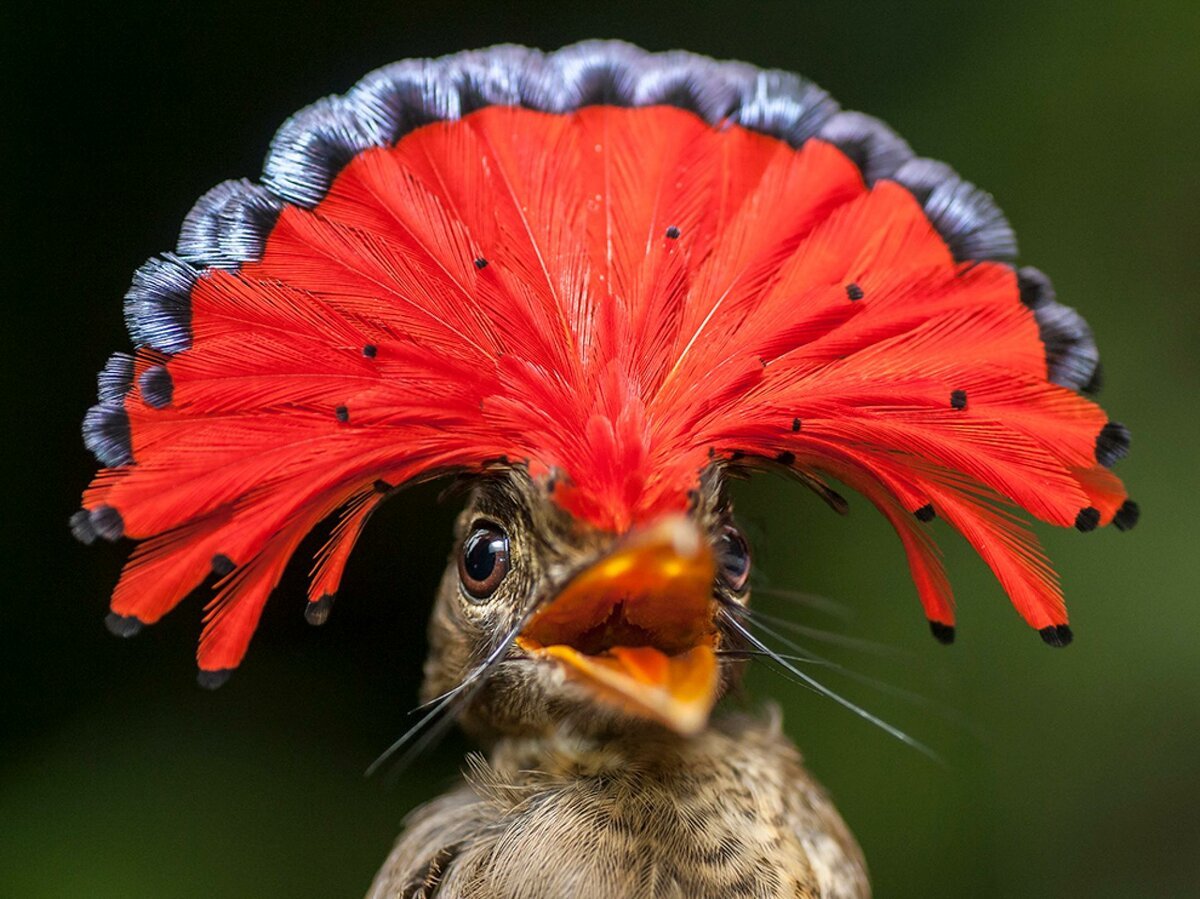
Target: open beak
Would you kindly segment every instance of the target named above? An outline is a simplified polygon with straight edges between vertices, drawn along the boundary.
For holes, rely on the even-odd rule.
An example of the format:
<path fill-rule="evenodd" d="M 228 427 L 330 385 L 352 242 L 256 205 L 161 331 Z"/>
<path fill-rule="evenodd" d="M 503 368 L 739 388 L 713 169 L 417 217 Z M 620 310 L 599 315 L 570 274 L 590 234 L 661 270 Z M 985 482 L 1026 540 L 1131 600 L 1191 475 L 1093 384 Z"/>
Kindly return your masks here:
<path fill-rule="evenodd" d="M 715 650 L 717 639 L 713 585 L 715 565 L 712 547 L 691 522 L 680 515 L 626 537 L 611 552 L 574 576 L 559 594 L 537 611 L 517 639 L 518 645 L 532 656 L 554 659 L 573 677 L 593 690 L 598 698 L 630 712 L 659 722 L 684 735 L 702 731 L 717 697 L 719 678 Z"/>

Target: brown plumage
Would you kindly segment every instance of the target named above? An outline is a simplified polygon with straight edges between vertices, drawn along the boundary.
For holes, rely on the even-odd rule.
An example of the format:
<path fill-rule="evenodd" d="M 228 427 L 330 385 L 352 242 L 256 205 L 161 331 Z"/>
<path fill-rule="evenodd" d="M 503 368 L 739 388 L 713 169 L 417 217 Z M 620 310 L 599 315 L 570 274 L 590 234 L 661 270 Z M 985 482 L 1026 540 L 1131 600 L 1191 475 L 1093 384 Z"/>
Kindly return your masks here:
<path fill-rule="evenodd" d="M 504 738 L 494 746 L 489 759 L 472 755 L 464 785 L 416 811 L 371 888 L 370 899 L 405 897 L 622 897 L 769 897 L 849 899 L 870 896 L 862 854 L 826 794 L 803 767 L 799 755 L 779 730 L 779 719 L 754 720 L 735 716 L 720 719 L 694 739 L 632 730 L 612 740 L 598 741 L 561 733 L 538 739 Z"/>
<path fill-rule="evenodd" d="M 460 721 L 487 746 L 487 755 L 471 755 L 462 785 L 414 812 L 370 890 L 371 899 L 410 897 L 672 897 L 819 897 L 857 899 L 870 895 L 863 858 L 850 832 L 781 729 L 776 712 L 761 718 L 719 714 L 697 735 L 682 735 L 606 700 L 556 661 L 532 657 L 512 641 L 460 709 Z M 423 698 L 433 700 L 465 682 L 497 644 L 576 574 L 612 552 L 613 536 L 582 528 L 555 506 L 519 467 L 481 480 L 458 522 L 459 548 L 480 521 L 498 525 L 508 533 L 512 566 L 492 597 L 482 604 L 462 590 L 457 549 L 443 579 L 432 624 Z M 715 543 L 732 523 L 720 470 L 708 471 L 689 517 Z M 718 612 L 719 694 L 736 686 L 744 666 L 740 640 Z M 718 577 L 719 602 L 741 606 L 749 597 Z"/>

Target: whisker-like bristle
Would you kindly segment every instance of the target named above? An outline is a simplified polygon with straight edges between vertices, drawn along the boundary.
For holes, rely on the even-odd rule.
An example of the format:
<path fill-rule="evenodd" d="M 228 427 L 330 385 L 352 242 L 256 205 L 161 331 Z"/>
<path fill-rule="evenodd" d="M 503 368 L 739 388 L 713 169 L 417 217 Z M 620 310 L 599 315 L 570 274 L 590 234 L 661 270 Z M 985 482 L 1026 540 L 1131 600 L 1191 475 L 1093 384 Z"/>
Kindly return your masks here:
<path fill-rule="evenodd" d="M 724 619 L 738 634 L 755 648 L 767 654 L 774 662 L 815 691 L 836 702 L 860 717 L 880 728 L 890 735 L 920 752 L 931 759 L 940 763 L 941 759 L 934 751 L 903 731 L 871 713 L 823 684 L 771 649 L 724 608 Z"/>
<path fill-rule="evenodd" d="M 372 762 L 364 776 L 371 777 L 386 762 L 413 740 L 430 724 L 429 730 L 412 744 L 397 761 L 392 777 L 396 775 L 431 745 L 442 737 L 457 718 L 457 712 L 471 701 L 486 682 L 487 676 L 503 658 L 532 613 L 532 607 L 495 645 L 486 657 L 467 674 L 460 683 L 440 696 L 418 706 L 413 712 L 429 709 L 422 717 Z"/>
<path fill-rule="evenodd" d="M 374 775 L 380 767 L 419 734 L 424 727 L 438 717 L 454 699 L 454 694 L 450 694 L 441 700 L 395 741 L 369 765 L 365 772 L 365 776 L 369 777 Z M 407 755 L 401 758 L 402 764 Z"/>
<path fill-rule="evenodd" d="M 812 665 L 820 667 L 841 668 L 837 663 L 819 659 L 781 653 L 775 654 L 755 649 L 736 649 L 734 650 L 717 650 L 716 655 L 720 658 L 726 658 L 734 660 L 750 660 L 766 658 L 771 658 L 775 655 L 790 661 Z"/>
<path fill-rule="evenodd" d="M 806 647 L 802 646 L 769 626 L 760 619 L 751 617 L 752 613 L 746 607 L 730 604 L 726 604 L 723 610 L 727 616 L 734 616 L 748 621 L 752 625 L 778 641 L 791 650 L 806 659 L 823 661 L 835 667 L 842 668 L 838 664 L 823 658 Z"/>
<path fill-rule="evenodd" d="M 746 617 L 750 625 L 765 631 L 770 636 L 779 640 L 790 648 L 801 649 L 804 655 L 792 655 L 782 652 L 747 649 L 728 651 L 722 654 L 741 653 L 745 658 L 754 660 L 779 658 L 812 666 L 824 667 L 850 680 L 888 696 L 935 713 L 944 719 L 974 733 L 974 728 L 962 713 L 922 694 L 895 685 L 879 678 L 873 677 L 816 654 L 763 624 L 761 620 L 762 614 L 756 610 L 744 610 L 750 612 Z M 913 659 L 913 654 L 897 651 L 891 654 L 898 659 Z M 788 621 L 772 617 L 775 624 L 793 624 Z M 730 606 L 730 611 L 737 613 L 743 611 L 744 607 Z"/>
<path fill-rule="evenodd" d="M 913 657 L 912 653 L 890 645 L 809 626 L 767 613 L 757 608 L 745 607 L 746 616 L 752 619 L 765 621 L 787 630 L 825 643 L 880 656 L 909 659 Z"/>

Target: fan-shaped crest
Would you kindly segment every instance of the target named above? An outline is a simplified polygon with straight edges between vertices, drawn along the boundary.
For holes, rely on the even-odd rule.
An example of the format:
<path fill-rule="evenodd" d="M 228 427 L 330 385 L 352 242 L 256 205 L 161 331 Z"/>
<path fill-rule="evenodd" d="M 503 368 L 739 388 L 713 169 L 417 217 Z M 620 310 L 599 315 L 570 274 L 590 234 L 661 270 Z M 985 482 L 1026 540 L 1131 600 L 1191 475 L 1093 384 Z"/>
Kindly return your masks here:
<path fill-rule="evenodd" d="M 902 140 L 869 116 L 841 112 L 824 92 L 794 76 L 679 53 L 650 55 L 623 44 L 589 42 L 548 55 L 511 47 L 392 66 L 293 117 L 274 140 L 262 185 L 229 181 L 204 196 L 184 223 L 178 248 L 138 271 L 125 306 L 137 353 L 113 356 L 83 430 L 103 466 L 72 523 L 81 538 L 129 536 L 140 541 L 113 596 L 114 630 L 156 620 L 214 571 L 221 576 L 199 653 L 202 670 L 226 670 L 239 664 L 265 601 L 301 538 L 337 509 L 343 516 L 317 567 L 310 596 L 321 619 L 363 523 L 392 486 L 445 472 L 478 470 L 499 459 L 527 464 L 560 504 L 590 526 L 619 532 L 683 507 L 706 465 L 783 465 L 829 497 L 828 476 L 864 493 L 897 528 L 935 635 L 952 636 L 953 602 L 926 524 L 936 513 L 961 532 L 990 564 L 1023 616 L 1052 643 L 1070 639 L 1055 575 L 1011 505 L 1058 526 L 1131 525 L 1137 512 L 1107 467 L 1126 451 L 1129 434 L 1075 390 L 1093 382 L 1098 365 L 1089 329 L 1034 269 L 1013 270 L 1014 236 L 992 200 L 939 163 L 915 158 Z"/>

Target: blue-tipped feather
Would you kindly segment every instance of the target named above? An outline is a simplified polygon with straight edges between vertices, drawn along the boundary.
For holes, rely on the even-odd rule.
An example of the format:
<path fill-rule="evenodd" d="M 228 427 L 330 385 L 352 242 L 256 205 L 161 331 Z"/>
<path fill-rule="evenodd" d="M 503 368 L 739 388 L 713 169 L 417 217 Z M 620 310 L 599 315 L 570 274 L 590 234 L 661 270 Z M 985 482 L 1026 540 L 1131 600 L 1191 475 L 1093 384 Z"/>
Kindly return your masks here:
<path fill-rule="evenodd" d="M 128 416 L 120 402 L 109 401 L 92 406 L 85 415 L 82 428 L 84 444 L 103 466 L 113 468 L 133 463 Z"/>
<path fill-rule="evenodd" d="M 744 99 L 740 107 L 731 117 L 733 121 L 747 128 L 782 140 L 794 147 L 798 147 L 815 135 L 832 115 L 838 111 L 838 105 L 826 92 L 814 84 L 793 74 L 779 71 L 760 71 L 755 79 L 752 93 Z"/>
<path fill-rule="evenodd" d="M 191 317 L 190 294 L 198 273 L 191 265 L 173 254 L 164 254 L 163 258 L 152 258 L 137 270 L 130 288 L 125 297 L 125 315 L 127 327 L 134 344 L 173 354 L 187 349 L 191 342 Z"/>
<path fill-rule="evenodd" d="M 132 385 L 134 359 L 132 355 L 119 352 L 110 356 L 101 372 L 97 375 L 98 387 L 98 399 L 101 403 L 122 401 Z"/>
<path fill-rule="evenodd" d="M 950 166 L 935 160 L 916 158 L 905 163 L 894 174 L 894 180 L 908 188 L 920 202 L 931 222 L 948 245 L 956 260 L 1013 260 L 1017 254 L 1017 244 L 1014 232 L 990 194 L 963 180 Z"/>
<path fill-rule="evenodd" d="M 1041 339 L 1046 349 L 1049 381 L 1074 390 L 1094 393 L 1099 387 L 1099 355 L 1091 329 L 1081 315 L 1073 309 L 1058 303 L 1052 283 L 1044 273 L 1034 267 L 1023 267 L 1017 272 L 1022 301 L 1034 312 Z"/>
<path fill-rule="evenodd" d="M 881 121 L 871 116 L 855 111 L 842 111 L 832 116 L 823 126 L 817 136 L 836 145 L 857 164 L 867 184 L 872 185 L 881 178 L 890 178 L 907 162 L 913 158 L 913 152 L 907 142 Z"/>
<path fill-rule="evenodd" d="M 1124 424 L 1114 421 L 1109 421 L 1101 430 L 1096 439 L 1095 454 L 1097 461 L 1102 465 L 1110 468 L 1128 455 L 1131 443 L 1131 435 L 1129 430 Z"/>
<path fill-rule="evenodd" d="M 324 197 L 337 173 L 360 152 L 368 147 L 382 145 L 378 134 L 357 113 L 355 105 L 342 97 L 325 97 L 290 118 L 273 138 L 264 169 L 263 182 L 271 192 L 287 201 L 306 208 L 314 206 Z"/>
<path fill-rule="evenodd" d="M 268 236 L 282 208 L 282 203 L 265 188 L 243 179 L 227 181 L 213 188 L 199 199 L 184 219 L 177 246 L 178 255 L 198 267 L 235 269 L 245 262 L 260 260 Z"/>

